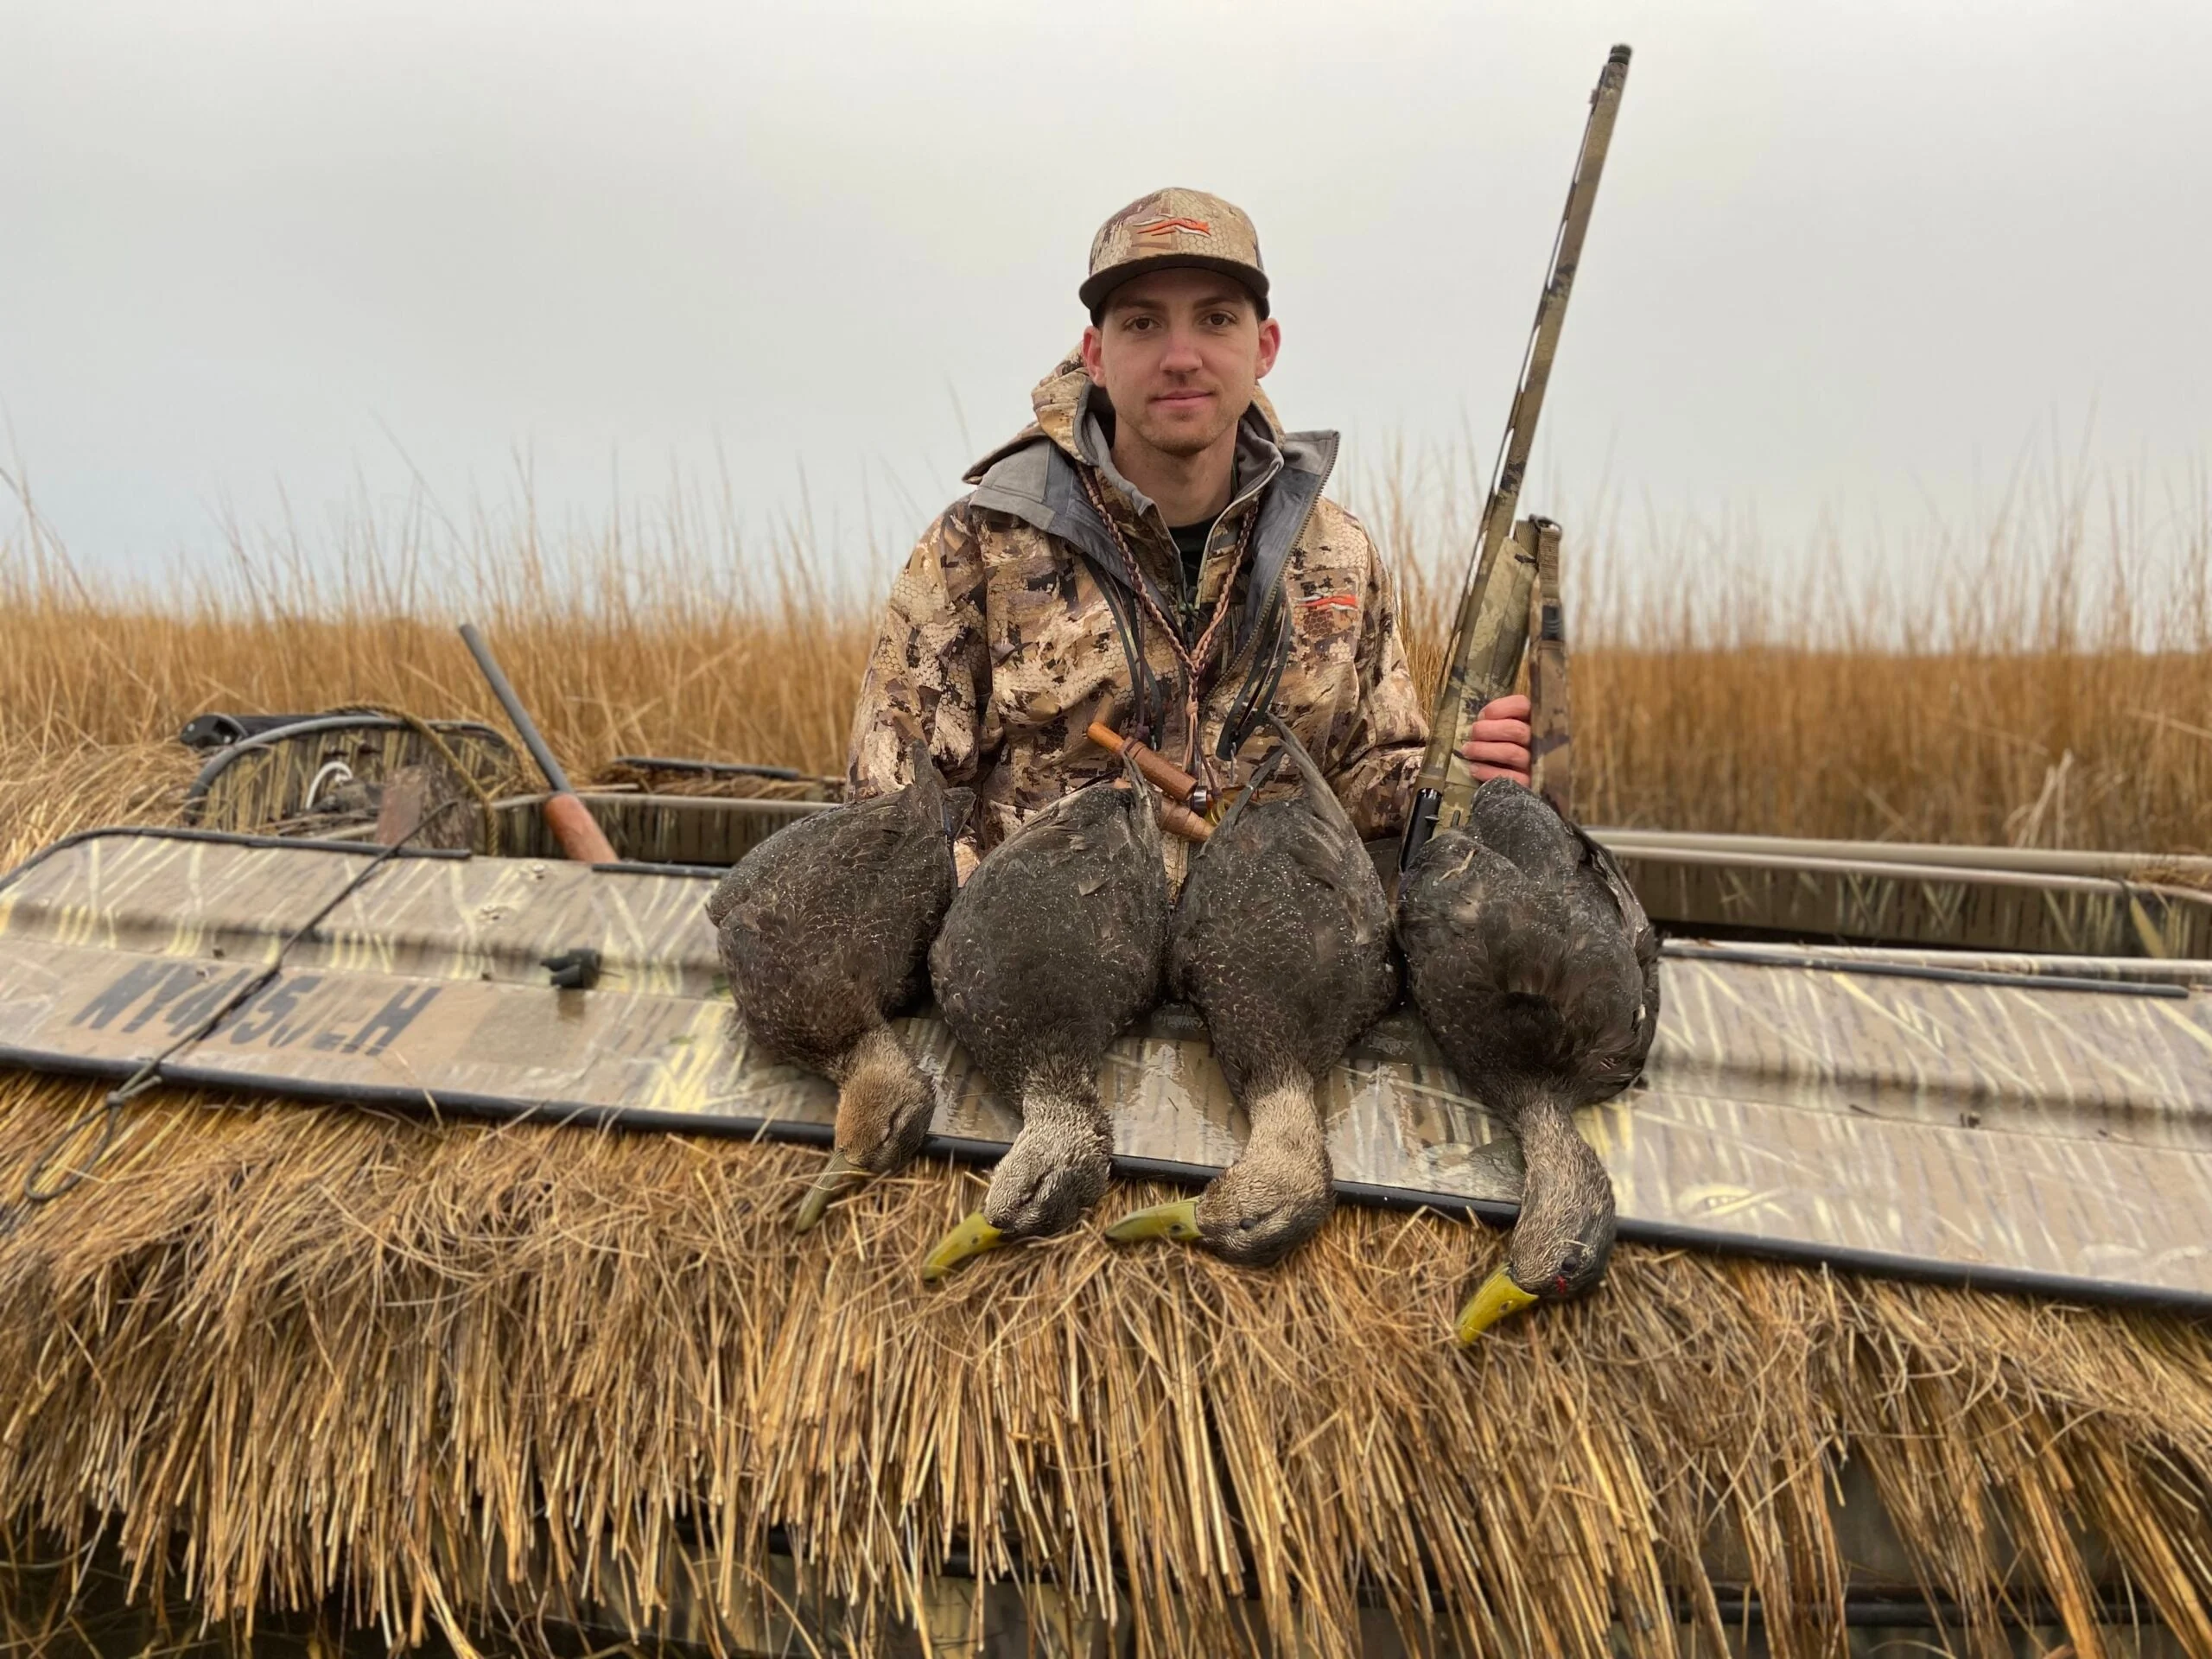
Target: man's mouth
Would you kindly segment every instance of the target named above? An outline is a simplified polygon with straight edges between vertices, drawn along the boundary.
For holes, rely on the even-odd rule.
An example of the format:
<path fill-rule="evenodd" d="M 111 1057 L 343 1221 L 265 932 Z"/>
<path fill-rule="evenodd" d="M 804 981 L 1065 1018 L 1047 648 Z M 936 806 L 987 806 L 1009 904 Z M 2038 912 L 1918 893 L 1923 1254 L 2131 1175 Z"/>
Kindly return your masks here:
<path fill-rule="evenodd" d="M 1195 409 L 1211 401 L 1214 394 L 1208 391 L 1192 390 L 1184 390 L 1159 394 L 1151 400 L 1155 406 L 1171 410 Z"/>

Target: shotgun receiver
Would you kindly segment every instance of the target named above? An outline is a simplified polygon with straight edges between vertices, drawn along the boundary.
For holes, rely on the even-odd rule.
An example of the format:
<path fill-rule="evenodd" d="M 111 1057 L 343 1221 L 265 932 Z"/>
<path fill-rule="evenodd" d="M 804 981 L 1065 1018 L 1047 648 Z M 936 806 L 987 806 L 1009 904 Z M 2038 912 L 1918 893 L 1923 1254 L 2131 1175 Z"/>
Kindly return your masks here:
<path fill-rule="evenodd" d="M 1555 240 L 1549 277 L 1543 289 L 1480 525 L 1470 577 L 1462 594 L 1416 792 L 1403 833 L 1398 868 L 1404 871 L 1436 830 L 1465 823 L 1475 785 L 1471 766 L 1455 753 L 1482 707 L 1512 687 L 1528 640 L 1531 594 L 1537 574 L 1537 531 L 1533 523 L 1516 530 L 1515 512 L 1567 307 L 1631 55 L 1626 45 L 1616 45 L 1593 92 L 1579 157 Z"/>

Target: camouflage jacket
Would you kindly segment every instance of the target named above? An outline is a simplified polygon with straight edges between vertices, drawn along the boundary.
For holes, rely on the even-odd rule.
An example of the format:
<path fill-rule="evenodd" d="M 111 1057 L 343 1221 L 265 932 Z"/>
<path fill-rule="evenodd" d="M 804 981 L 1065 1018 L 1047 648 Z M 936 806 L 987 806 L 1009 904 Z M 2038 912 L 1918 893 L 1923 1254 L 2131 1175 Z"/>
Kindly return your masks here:
<path fill-rule="evenodd" d="M 856 799 L 904 785 L 910 740 L 923 735 L 949 783 L 973 785 L 978 800 L 963 870 L 1031 813 L 1073 790 L 1116 773 L 1119 762 L 1084 734 L 1092 720 L 1141 734 L 1173 760 L 1185 753 L 1185 691 L 1176 652 L 1138 603 L 1078 469 L 1089 468 L 1160 610 L 1195 639 L 1218 596 L 1249 515 L 1259 515 L 1231 591 L 1224 637 L 1202 683 L 1198 745 L 1224 788 L 1240 785 L 1273 744 L 1256 714 L 1271 706 L 1313 755 L 1364 836 L 1388 836 L 1400 828 L 1427 739 L 1427 721 L 1407 664 L 1387 575 L 1371 540 L 1353 516 L 1320 495 L 1338 449 L 1334 433 L 1283 434 L 1263 396 L 1241 423 L 1233 499 L 1213 527 L 1194 594 L 1159 508 L 1119 475 L 1088 376 L 1071 357 L 1034 390 L 1035 423 L 969 472 L 974 490 L 930 525 L 896 582 L 855 713 L 848 791 Z"/>

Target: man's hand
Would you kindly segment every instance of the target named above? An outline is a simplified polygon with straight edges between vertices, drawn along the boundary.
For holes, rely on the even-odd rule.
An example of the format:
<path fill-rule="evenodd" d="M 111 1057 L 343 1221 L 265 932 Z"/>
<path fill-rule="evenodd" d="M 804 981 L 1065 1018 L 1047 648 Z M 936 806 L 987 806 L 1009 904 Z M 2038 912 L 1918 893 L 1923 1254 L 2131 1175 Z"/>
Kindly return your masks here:
<path fill-rule="evenodd" d="M 1469 741 L 1460 746 L 1456 753 L 1470 763 L 1478 783 L 1500 777 L 1509 778 L 1525 787 L 1530 785 L 1531 704 L 1529 696 L 1516 694 L 1497 698 L 1484 707 L 1470 729 Z"/>

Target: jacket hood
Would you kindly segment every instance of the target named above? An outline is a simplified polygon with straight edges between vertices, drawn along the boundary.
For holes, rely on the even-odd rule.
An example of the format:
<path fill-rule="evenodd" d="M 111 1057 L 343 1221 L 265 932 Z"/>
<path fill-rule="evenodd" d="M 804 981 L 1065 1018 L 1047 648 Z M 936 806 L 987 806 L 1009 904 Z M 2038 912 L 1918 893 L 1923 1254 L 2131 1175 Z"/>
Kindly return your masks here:
<path fill-rule="evenodd" d="M 964 475 L 965 483 L 978 484 L 996 462 L 1044 437 L 1075 461 L 1087 461 L 1077 436 L 1095 390 L 1077 352 L 1070 352 L 1032 390 L 1033 420 L 1028 426 L 977 461 Z M 1263 423 L 1267 436 L 1279 444 L 1285 436 L 1284 429 L 1263 389 L 1255 386 L 1253 404 L 1243 418 Z"/>

